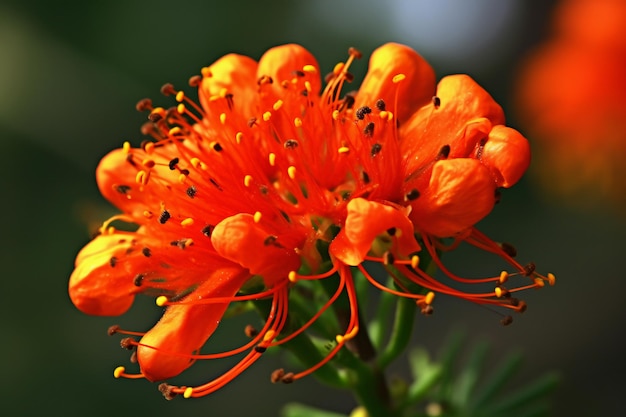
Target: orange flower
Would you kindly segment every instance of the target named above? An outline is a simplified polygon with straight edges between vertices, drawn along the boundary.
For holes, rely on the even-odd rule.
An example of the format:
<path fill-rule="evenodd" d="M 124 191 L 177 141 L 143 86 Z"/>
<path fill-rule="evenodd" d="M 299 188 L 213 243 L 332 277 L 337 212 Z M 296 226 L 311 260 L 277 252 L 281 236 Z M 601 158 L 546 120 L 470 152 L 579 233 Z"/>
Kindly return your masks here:
<path fill-rule="evenodd" d="M 622 206 L 626 203 L 626 172 L 623 161 L 626 154 L 626 39 L 623 29 L 626 25 L 626 3 L 622 0 L 567 0 L 556 9 L 553 36 L 530 55 L 522 67 L 517 94 L 520 114 L 537 139 L 541 150 L 538 162 L 539 173 L 545 180 L 542 184 L 562 196 L 572 198 L 578 204 L 588 204 L 600 198 Z M 588 198 L 580 199 L 581 192 Z"/>
<path fill-rule="evenodd" d="M 299 45 L 285 45 L 268 50 L 258 63 L 242 55 L 227 55 L 189 80 L 198 90 L 200 106 L 168 84 L 162 93 L 175 96 L 178 105 L 169 109 L 154 107 L 149 99 L 139 102 L 138 109 L 149 111 L 149 122 L 142 130 L 154 138 L 133 149 L 128 143 L 104 157 L 97 170 L 97 181 L 103 195 L 124 213 L 105 222 L 96 238 L 79 253 L 69 286 L 70 298 L 82 312 L 98 315 L 120 315 L 130 307 L 136 294 L 156 295 L 158 305 L 166 308 L 163 318 L 147 333 L 136 333 L 114 328 L 110 332 L 142 336 L 140 340 L 124 339 L 125 347 L 135 348 L 141 374 L 128 374 L 122 366 L 114 372 L 117 377 L 144 377 L 153 382 L 176 376 L 195 361 L 246 353 L 234 368 L 206 384 L 194 388 L 160 385 L 165 395 L 203 396 L 221 387 L 258 359 L 267 348 L 288 342 L 305 330 L 345 291 L 351 312 L 346 328 L 338 335 L 329 354 L 315 366 L 295 374 L 276 374 L 273 379 L 289 382 L 316 371 L 360 331 L 353 270 L 358 268 L 371 283 L 382 290 L 415 300 L 425 313 L 431 312 L 435 291 L 471 301 L 523 311 L 524 303 L 510 296 L 512 292 L 554 281 L 515 261 L 510 245 L 498 245 L 472 227 L 494 207 L 498 187 L 510 187 L 520 178 L 530 161 L 527 139 L 505 125 L 502 109 L 471 78 L 461 75 L 445 77 L 436 88 L 433 70 L 417 53 L 404 45 L 386 44 L 373 53 L 366 78 L 357 94 L 342 95 L 342 86 L 353 78 L 347 70 L 360 53 L 351 49 L 348 62 L 336 64 L 323 91 L 316 59 Z M 271 309 L 264 326 L 246 345 L 225 353 L 203 354 L 198 352 L 214 331 L 231 301 L 271 299 Z M 484 278 L 464 278 L 451 273 L 440 261 L 438 252 L 452 249 L 463 241 L 504 258 L 515 270 Z M 336 292 L 307 323 L 296 330 L 285 331 L 291 289 L 303 280 L 338 280 Z M 419 256 L 433 259 L 452 281 L 489 286 L 487 291 L 463 292 L 432 277 L 420 263 Z M 389 288 L 376 281 L 364 268 L 364 261 L 380 262 L 388 268 L 397 286 Z M 505 281 L 514 274 L 529 280 L 521 287 L 505 289 Z M 114 220 L 138 225 L 136 231 L 122 231 L 110 226 Z M 263 291 L 250 293 L 252 287 L 262 281 Z M 441 238 L 451 238 L 447 246 Z"/>

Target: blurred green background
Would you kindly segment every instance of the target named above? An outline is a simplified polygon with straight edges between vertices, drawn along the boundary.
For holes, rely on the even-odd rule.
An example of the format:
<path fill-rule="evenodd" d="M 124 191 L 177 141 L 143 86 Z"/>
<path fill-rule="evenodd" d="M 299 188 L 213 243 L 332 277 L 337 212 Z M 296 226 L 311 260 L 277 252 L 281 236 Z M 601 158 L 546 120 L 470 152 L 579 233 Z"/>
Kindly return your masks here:
<path fill-rule="evenodd" d="M 135 112 L 134 103 L 147 96 L 160 100 L 159 87 L 166 82 L 185 87 L 189 76 L 231 50 L 258 58 L 266 48 L 282 43 L 299 42 L 311 50 L 328 71 L 354 45 L 366 55 L 381 44 L 393 40 L 411 45 L 429 60 L 440 77 L 448 73 L 469 72 L 505 107 L 511 125 L 523 131 L 510 107 L 516 71 L 523 56 L 545 38 L 554 1 L 493 0 L 461 1 L 234 1 L 230 2 L 113 0 L 98 2 L 0 1 L 0 188 L 3 192 L 0 220 L 2 243 L 0 254 L 5 301 L 1 303 L 0 392 L 2 415 L 93 416 L 130 415 L 175 416 L 277 416 L 281 405 L 291 400 L 347 412 L 355 406 L 349 393 L 322 388 L 312 377 L 288 386 L 269 384 L 269 372 L 285 363 L 279 355 L 269 355 L 229 386 L 205 399 L 164 401 L 153 384 L 113 379 L 112 370 L 127 361 L 127 352 L 118 348 L 118 339 L 106 336 L 107 325 L 119 323 L 128 328 L 144 329 L 158 317 L 158 309 L 150 303 L 136 307 L 124 318 L 95 318 L 82 315 L 71 304 L 65 290 L 76 252 L 89 240 L 90 221 L 105 219 L 112 211 L 96 190 L 93 172 L 101 156 L 127 139 L 136 144 L 142 139 L 138 129 L 146 115 Z M 619 416 L 621 397 L 626 389 L 621 322 L 625 315 L 623 257 L 624 216 L 611 209 L 580 210 L 539 191 L 533 170 L 517 187 L 504 193 L 502 202 L 480 228 L 492 236 L 515 243 L 522 261 L 535 261 L 541 271 L 557 273 L 558 286 L 524 294 L 530 309 L 511 326 L 502 328 L 493 312 L 456 300 L 440 298 L 433 317 L 418 317 L 415 340 L 435 353 L 453 329 L 464 329 L 473 341 L 485 338 L 493 343 L 495 363 L 505 351 L 522 350 L 528 358 L 519 382 L 550 370 L 558 370 L 564 379 L 554 397 L 554 416 Z M 451 259 L 453 270 L 462 271 L 473 261 L 460 255 Z M 368 65 L 364 59 L 354 70 L 359 80 Z"/>

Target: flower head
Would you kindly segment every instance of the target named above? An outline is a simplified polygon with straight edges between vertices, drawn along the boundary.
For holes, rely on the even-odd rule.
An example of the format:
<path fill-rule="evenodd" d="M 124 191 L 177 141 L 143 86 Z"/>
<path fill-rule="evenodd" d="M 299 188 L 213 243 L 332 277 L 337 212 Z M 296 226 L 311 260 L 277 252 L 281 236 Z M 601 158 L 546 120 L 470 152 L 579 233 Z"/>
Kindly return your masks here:
<path fill-rule="evenodd" d="M 114 375 L 163 380 L 177 375 L 197 360 L 241 354 L 243 359 L 228 372 L 197 388 L 161 385 L 164 395 L 202 396 L 223 386 L 259 358 L 267 348 L 286 343 L 302 333 L 342 294 L 346 294 L 350 309 L 345 328 L 339 330 L 329 353 L 315 365 L 299 373 L 275 374 L 272 379 L 290 382 L 319 369 L 359 332 L 358 306 L 353 271 L 357 270 L 379 289 L 415 300 L 425 313 L 430 313 L 435 293 L 452 295 L 477 303 L 522 311 L 526 305 L 510 295 L 521 289 L 552 283 L 555 277 L 538 275 L 532 265 L 522 266 L 515 259 L 510 245 L 497 244 L 473 228 L 494 207 L 499 188 L 514 185 L 529 165 L 530 151 L 523 135 L 505 125 L 501 107 L 467 75 L 446 76 L 436 86 L 433 69 L 413 50 L 400 44 L 386 44 L 372 54 L 367 75 L 357 93 L 342 94 L 344 84 L 353 81 L 348 67 L 361 55 L 351 48 L 347 62 L 338 64 L 326 78 L 324 90 L 316 59 L 300 45 L 284 45 L 268 50 L 258 62 L 240 55 L 228 54 L 190 79 L 190 85 L 198 89 L 199 105 L 171 85 L 163 86 L 163 94 L 173 96 L 178 104 L 168 109 L 153 106 L 150 100 L 142 100 L 137 107 L 150 113 L 143 132 L 153 138 L 135 149 L 128 143 L 104 157 L 97 170 L 97 181 L 103 195 L 124 213 L 104 223 L 98 236 L 79 253 L 68 289 L 75 306 L 89 315 L 120 315 L 130 307 L 136 294 L 156 295 L 158 305 L 166 308 L 162 319 L 144 334 L 114 328 L 111 333 L 129 333 L 141 339 L 124 339 L 124 346 L 134 348 L 141 372 L 135 376 L 118 367 Z M 250 334 L 250 342 L 230 352 L 211 354 L 198 353 L 233 301 L 271 299 L 271 306 L 263 328 Z M 439 259 L 440 252 L 454 249 L 463 241 L 504 258 L 513 269 L 482 278 L 461 277 L 448 270 Z M 310 320 L 296 328 L 287 325 L 291 291 L 307 280 L 335 280 L 336 290 Z M 431 259 L 451 281 L 480 286 L 478 291 L 459 290 L 433 277 L 419 257 Z M 364 266 L 367 261 L 379 262 L 389 270 L 394 282 L 393 289 L 377 281 Z M 116 220 L 138 225 L 135 231 L 118 230 L 111 225 Z M 506 289 L 508 278 L 516 275 L 529 282 Z"/>

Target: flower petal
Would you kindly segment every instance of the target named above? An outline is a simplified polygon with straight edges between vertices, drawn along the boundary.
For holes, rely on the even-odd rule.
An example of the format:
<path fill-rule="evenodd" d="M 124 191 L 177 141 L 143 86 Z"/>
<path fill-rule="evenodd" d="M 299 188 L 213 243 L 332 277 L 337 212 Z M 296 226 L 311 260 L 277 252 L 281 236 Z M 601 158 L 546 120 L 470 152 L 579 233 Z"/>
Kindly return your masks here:
<path fill-rule="evenodd" d="M 380 235 L 391 229 L 396 229 L 395 237 L 397 245 L 397 255 L 408 257 L 411 253 L 419 251 L 420 247 L 414 238 L 413 226 L 404 212 L 391 206 L 361 198 L 354 198 L 347 204 L 347 217 L 343 228 L 331 243 L 329 250 L 331 255 L 347 265 L 355 266 L 361 264 L 370 250 L 375 239 Z"/>
<path fill-rule="evenodd" d="M 315 69 L 317 73 L 308 78 L 311 84 L 311 90 L 308 95 L 315 96 L 319 94 L 321 87 L 321 79 L 319 73 L 319 66 L 316 59 L 308 50 L 301 46 L 296 44 L 288 44 L 277 46 L 266 51 L 259 61 L 257 72 L 257 79 L 263 76 L 269 76 L 273 80 L 271 87 L 275 97 L 277 98 L 282 96 L 284 89 L 280 84 L 284 81 L 289 81 L 296 77 L 295 71 L 302 71 L 306 65 L 312 65 Z"/>
<path fill-rule="evenodd" d="M 138 222 L 146 219 L 143 213 L 148 207 L 157 207 L 162 200 L 158 194 L 152 189 L 148 192 L 139 192 L 140 185 L 135 182 L 135 178 L 139 169 L 128 162 L 128 154 L 122 149 L 117 149 L 110 152 L 101 159 L 96 171 L 96 180 L 101 193 L 106 199 L 118 208 Z M 148 156 L 142 149 L 135 149 L 133 154 L 136 160 L 141 164 L 142 159 Z M 173 144 L 165 144 L 169 148 L 173 148 Z"/>
<path fill-rule="evenodd" d="M 515 184 L 522 176 L 529 166 L 531 157 L 529 142 L 516 130 L 505 126 L 499 125 L 493 127 L 481 153 L 480 159 L 493 173 L 498 186 L 508 188 Z"/>
<path fill-rule="evenodd" d="M 229 267 L 222 267 L 207 272 L 208 277 L 183 303 L 169 306 L 160 321 L 143 336 L 137 349 L 137 358 L 143 374 L 149 381 L 158 381 L 176 376 L 192 364 L 193 360 L 186 356 L 197 352 L 216 329 L 229 303 L 225 301 L 202 304 L 191 304 L 196 300 L 223 298 L 233 297 L 250 276 L 248 272 L 237 266 L 233 265 Z"/>
<path fill-rule="evenodd" d="M 235 113 L 239 114 L 243 117 L 251 117 L 255 114 L 256 96 L 256 80 L 257 62 L 246 56 L 235 54 L 229 54 L 214 62 L 208 69 L 208 76 L 204 76 L 198 91 L 200 103 L 207 112 L 211 107 L 209 104 L 211 96 L 219 96 L 223 88 L 229 93 L 233 94 L 233 102 Z"/>
<path fill-rule="evenodd" d="M 423 107 L 411 117 L 409 121 L 402 126 L 400 132 L 402 153 L 407 161 L 407 173 L 419 171 L 425 164 L 432 162 L 444 145 L 448 145 L 450 149 L 449 156 L 453 158 L 460 157 L 468 157 L 474 150 L 478 142 L 486 137 L 492 125 L 504 124 L 504 115 L 502 109 L 485 90 L 467 75 L 455 75 L 445 77 L 438 83 L 437 94 L 440 103 L 431 103 Z"/>
<path fill-rule="evenodd" d="M 438 161 L 434 164 L 428 187 L 424 190 L 419 190 L 422 194 L 411 202 L 412 210 L 410 217 L 419 232 L 431 234 L 440 237 L 451 237 L 474 225 L 491 211 L 495 203 L 495 194 L 496 184 L 489 170 L 476 159 L 465 158 Z"/>
<path fill-rule="evenodd" d="M 362 83 L 356 98 L 356 108 L 366 105 L 372 106 L 379 99 L 383 99 L 389 108 L 396 113 L 396 118 L 402 122 L 407 120 L 416 110 L 430 101 L 435 91 L 435 74 L 431 66 L 416 52 L 408 46 L 395 43 L 388 43 L 376 49 L 372 54 L 370 58 L 368 71 Z M 393 84 L 393 77 L 399 74 L 403 74 L 407 77 L 398 84 Z"/>
<path fill-rule="evenodd" d="M 114 316 L 122 314 L 128 310 L 134 301 L 134 294 L 138 292 L 138 288 L 133 283 L 133 278 L 136 274 L 135 269 L 136 265 L 131 263 L 121 263 L 117 266 L 114 260 L 123 255 L 129 247 L 130 243 L 119 235 L 113 234 L 98 236 L 84 247 L 77 256 L 75 263 L 75 268 L 70 278 L 69 285 L 69 295 L 75 306 L 84 313 L 101 316 Z"/>
<path fill-rule="evenodd" d="M 254 275 L 259 275 L 264 278 L 266 285 L 271 285 L 275 280 L 286 277 L 289 272 L 296 270 L 300 267 L 300 258 L 292 248 L 283 247 L 279 237 L 269 232 L 254 220 L 254 216 L 242 213 L 227 218 L 216 225 L 210 237 L 214 247 L 218 254 L 246 268 Z"/>

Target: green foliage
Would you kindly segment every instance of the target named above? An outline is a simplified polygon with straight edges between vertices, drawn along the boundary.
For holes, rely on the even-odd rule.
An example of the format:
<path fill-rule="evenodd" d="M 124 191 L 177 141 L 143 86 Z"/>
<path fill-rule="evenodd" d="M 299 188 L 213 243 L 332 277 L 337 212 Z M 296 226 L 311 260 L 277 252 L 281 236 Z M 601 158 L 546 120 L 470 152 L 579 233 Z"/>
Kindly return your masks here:
<path fill-rule="evenodd" d="M 516 387 L 510 382 L 521 368 L 523 360 L 521 353 L 510 353 L 495 368 L 489 366 L 492 356 L 488 344 L 484 342 L 477 343 L 468 350 L 464 352 L 465 338 L 459 335 L 454 335 L 436 360 L 431 358 L 425 349 L 418 348 L 411 350 L 408 355 L 409 368 L 411 372 L 411 381 L 395 381 L 390 388 L 394 406 L 385 415 L 408 417 L 540 417 L 550 415 L 549 396 L 559 383 L 559 377 L 554 373 L 548 373 L 525 385 Z M 338 417 L 343 415 L 290 402 L 283 410 L 282 417 Z M 379 411 L 368 412 L 364 407 L 357 407 L 349 417 L 375 417 Z M 359 378 L 364 370 L 352 369 L 352 378 Z M 346 379 L 347 389 L 357 389 L 359 385 Z M 345 365 L 349 364 L 344 355 L 340 361 Z"/>
<path fill-rule="evenodd" d="M 537 417 L 549 415 L 549 396 L 560 380 L 555 373 L 548 373 L 521 387 L 510 387 L 511 380 L 522 365 L 522 355 L 518 353 L 509 354 L 495 369 L 487 369 L 486 364 L 491 358 L 488 344 L 483 342 L 475 344 L 469 352 L 463 363 L 459 359 L 464 357 L 462 350 L 465 339 L 457 334 L 449 343 L 439 360 L 432 361 L 424 350 L 418 349 L 410 352 L 409 361 L 414 381 L 409 387 L 402 408 L 408 411 L 401 415 L 416 417 Z"/>

